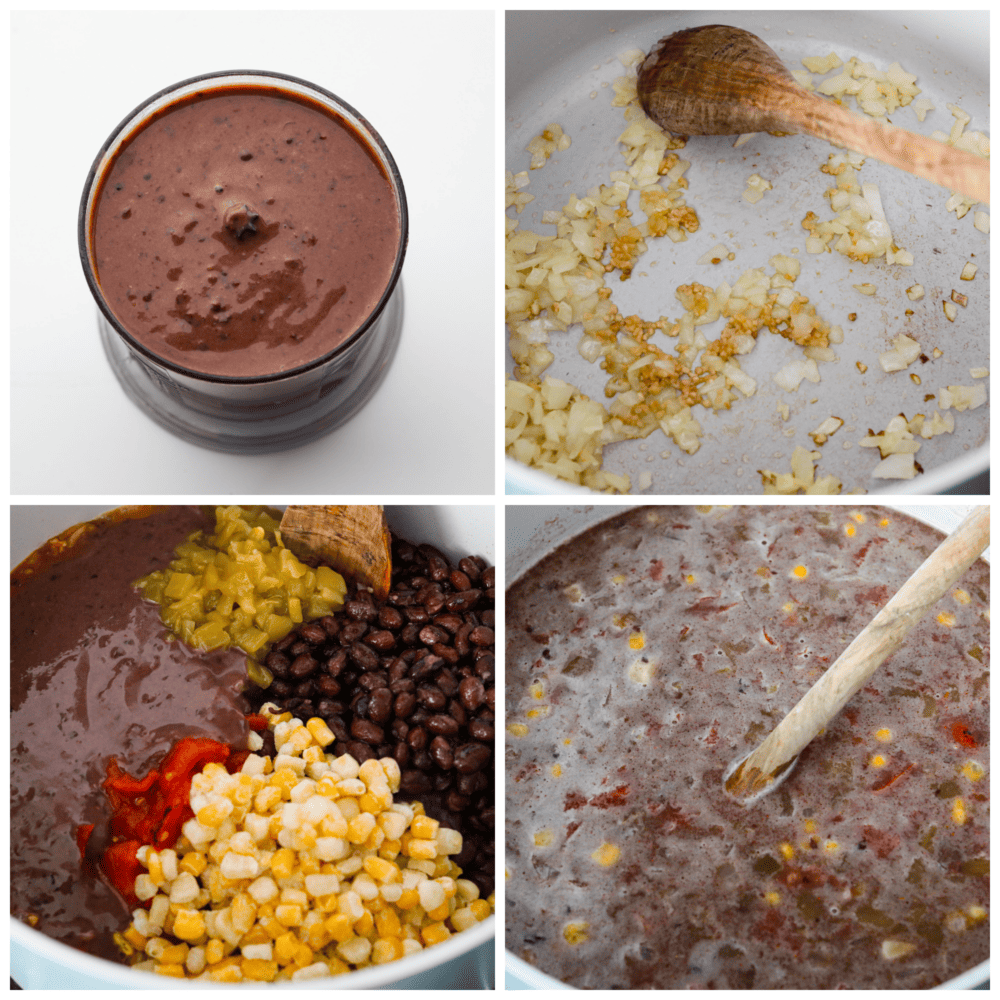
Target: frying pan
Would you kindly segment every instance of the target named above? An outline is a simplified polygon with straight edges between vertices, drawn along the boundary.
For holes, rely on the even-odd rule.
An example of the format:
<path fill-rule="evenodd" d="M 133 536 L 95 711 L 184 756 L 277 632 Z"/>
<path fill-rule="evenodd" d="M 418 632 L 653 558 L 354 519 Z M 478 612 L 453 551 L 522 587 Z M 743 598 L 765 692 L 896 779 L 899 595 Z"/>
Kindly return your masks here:
<path fill-rule="evenodd" d="M 973 212 L 959 220 L 944 208 L 949 192 L 868 159 L 859 176 L 878 185 L 896 243 L 914 254 L 914 266 L 856 263 L 836 253 L 806 254 L 802 218 L 812 209 L 822 220 L 834 217 L 823 193 L 833 182 L 818 170 L 835 148 L 813 137 L 759 135 L 734 150 L 732 136 L 693 137 L 679 155 L 691 161 L 686 201 L 697 210 L 702 227 L 682 243 L 653 239 L 629 281 L 607 278 L 621 313 L 676 319 L 684 312 L 674 296 L 677 286 L 695 281 L 715 287 L 755 267 L 772 273 L 767 261 L 776 253 L 790 253 L 803 263 L 795 289 L 808 297 L 823 318 L 844 328 L 844 344 L 834 346 L 840 362 L 820 365 L 821 381 L 788 394 L 771 381 L 772 373 L 802 352 L 788 341 L 764 332 L 741 365 L 758 383 L 757 393 L 718 413 L 695 407 L 704 435 L 699 452 L 688 456 L 658 431 L 645 440 L 606 447 L 604 468 L 631 476 L 633 494 L 761 493 L 760 469 L 787 473 L 795 445 L 815 449 L 808 433 L 833 414 L 845 424 L 822 448 L 816 475 L 835 474 L 846 492 L 937 493 L 961 483 L 988 468 L 989 405 L 955 414 L 955 432 L 926 440 L 915 457 L 925 472 L 911 481 L 875 480 L 869 473 L 880 460 L 878 450 L 857 447 L 870 428 L 877 434 L 896 413 L 932 415 L 937 404 L 923 398 L 948 385 L 973 385 L 969 368 L 989 367 L 989 236 L 973 228 Z M 954 119 L 945 105 L 957 104 L 973 117 L 967 129 L 989 132 L 989 15 L 985 12 L 784 12 L 508 11 L 506 18 L 506 167 L 515 172 L 528 169 L 527 142 L 555 121 L 572 137 L 572 146 L 529 174 L 534 199 L 520 214 L 520 227 L 549 235 L 554 228 L 540 222 L 542 211 L 563 207 L 570 193 L 581 195 L 624 166 L 616 140 L 627 124 L 621 108 L 611 107 L 612 81 L 626 72 L 616 56 L 631 48 L 647 49 L 662 36 L 692 25 L 722 23 L 750 30 L 770 44 L 790 69 L 802 69 L 800 58 L 836 52 L 845 62 L 852 54 L 883 68 L 898 60 L 935 105 L 922 125 L 911 108 L 899 108 L 889 120 L 917 132 L 950 131 Z M 602 402 L 606 373 L 578 356 L 579 327 L 549 335 L 556 360 L 546 373 L 566 380 Z M 589 493 L 507 458 L 507 493 Z M 929 361 L 892 374 L 883 373 L 877 359 L 900 331 L 917 340 Z M 774 184 L 759 203 L 751 206 L 740 196 L 753 172 Z M 945 318 L 942 303 L 954 289 L 970 298 L 953 323 Z M 717 266 L 695 262 L 720 242 L 736 254 Z M 911 303 L 904 291 L 916 282 L 926 289 L 923 300 Z M 958 279 L 968 259 L 980 268 L 973 282 Z M 868 281 L 877 287 L 874 297 L 862 296 L 851 286 Z M 652 484 L 642 492 L 637 482 L 641 472 L 651 473 Z M 779 402 L 791 407 L 787 423 L 776 412 Z M 704 328 L 711 338 L 721 330 L 722 322 Z M 643 219 L 635 193 L 635 222 Z"/>

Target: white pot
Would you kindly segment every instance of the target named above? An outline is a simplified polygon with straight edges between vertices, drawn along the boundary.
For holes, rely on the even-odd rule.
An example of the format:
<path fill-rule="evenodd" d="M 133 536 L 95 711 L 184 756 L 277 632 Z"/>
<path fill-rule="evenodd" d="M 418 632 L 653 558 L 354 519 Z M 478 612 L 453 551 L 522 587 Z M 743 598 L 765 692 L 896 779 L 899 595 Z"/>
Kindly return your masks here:
<path fill-rule="evenodd" d="M 506 512 L 506 583 L 508 587 L 529 568 L 561 544 L 597 523 L 630 509 L 629 505 L 602 505 L 584 506 L 547 506 L 509 505 Z M 505 951 L 505 980 L 507 989 L 564 990 L 573 988 L 535 968 L 509 951 Z M 971 505 L 915 505 L 885 504 L 946 533 L 951 532 L 972 509 Z M 935 988 L 940 989 L 974 989 L 989 981 L 989 964 L 988 960 Z M 983 556 L 989 562 L 989 548 Z"/>
<path fill-rule="evenodd" d="M 813 447 L 807 434 L 832 414 L 847 422 L 823 448 L 817 475 L 832 473 L 849 489 L 859 485 L 870 492 L 935 495 L 988 469 L 989 406 L 954 414 L 957 430 L 925 442 L 917 458 L 926 473 L 911 480 L 875 480 L 868 475 L 879 455 L 856 445 L 870 426 L 877 434 L 896 413 L 935 412 L 922 397 L 950 384 L 973 385 L 968 368 L 989 366 L 989 237 L 943 208 L 949 193 L 869 158 L 859 177 L 878 184 L 895 239 L 916 256 L 913 267 L 855 263 L 838 254 L 806 255 L 800 220 L 812 209 L 824 220 L 833 216 L 823 192 L 830 183 L 818 170 L 834 147 L 816 138 L 762 136 L 734 151 L 734 136 L 694 136 L 680 155 L 692 162 L 686 201 L 700 214 L 702 228 L 682 244 L 654 238 L 627 283 L 610 274 L 608 286 L 623 315 L 680 317 L 674 289 L 693 280 L 714 287 L 752 268 L 766 268 L 770 256 L 799 249 L 803 268 L 794 290 L 808 296 L 820 315 L 846 332 L 835 363 L 820 365 L 821 383 L 782 393 L 770 382 L 773 372 L 800 351 L 764 331 L 742 366 L 759 383 L 756 394 L 715 415 L 698 406 L 694 412 L 705 433 L 698 453 L 687 456 L 657 430 L 643 441 L 618 443 L 605 449 L 605 469 L 629 475 L 636 494 L 640 472 L 652 473 L 652 484 L 643 495 L 762 493 L 758 468 L 786 472 L 794 445 Z M 562 208 L 571 193 L 581 196 L 624 166 L 616 140 L 627 124 L 620 108 L 611 108 L 611 82 L 626 72 L 616 56 L 634 47 L 646 51 L 661 37 L 684 27 L 729 23 L 761 36 L 793 70 L 803 55 L 857 55 L 884 68 L 897 59 L 936 105 L 922 125 L 910 107 L 889 116 L 893 124 L 929 135 L 934 128 L 948 133 L 955 120 L 944 105 L 954 102 L 974 116 L 968 128 L 989 132 L 989 13 L 864 10 L 850 12 L 665 10 L 508 11 L 506 21 L 505 168 L 515 172 L 528 169 L 527 142 L 553 122 L 561 125 L 573 144 L 529 174 L 531 201 L 518 216 L 520 228 L 554 236 L 555 227 L 541 222 L 542 210 Z M 569 381 L 602 403 L 606 373 L 578 356 L 579 326 L 549 335 L 556 361 L 545 374 Z M 911 384 L 906 373 L 883 374 L 876 359 L 898 332 L 909 332 L 929 354 L 938 346 L 945 355 L 919 367 L 922 385 Z M 508 458 L 504 460 L 507 494 L 594 494 Z M 757 206 L 740 198 L 746 178 L 756 171 L 775 185 Z M 969 303 L 952 324 L 941 309 L 952 288 L 969 294 Z M 721 241 L 737 256 L 715 268 L 693 262 Z M 919 281 L 928 290 L 923 302 L 909 303 L 904 289 Z M 957 279 L 968 258 L 981 267 L 973 282 Z M 877 285 L 875 298 L 863 297 L 851 287 L 863 281 Z M 792 408 L 787 423 L 776 414 L 779 400 Z M 721 323 L 702 328 L 712 340 Z M 636 223 L 646 218 L 636 204 Z"/>
<path fill-rule="evenodd" d="M 492 989 L 494 976 L 495 916 L 438 945 L 399 961 L 330 979 L 278 985 L 281 990 L 324 989 Z M 228 989 L 225 985 L 178 980 L 138 971 L 82 952 L 46 936 L 15 919 L 11 920 L 10 976 L 24 989 Z M 493 504 L 470 506 L 385 506 L 389 527 L 408 540 L 432 543 L 450 558 L 475 554 L 495 563 L 495 530 Z M 15 566 L 47 540 L 74 524 L 87 521 L 111 508 L 107 506 L 15 506 L 11 506 L 10 563 Z M 250 988 L 253 984 L 243 983 L 238 988 Z M 269 988 L 267 983 L 253 988 Z"/>

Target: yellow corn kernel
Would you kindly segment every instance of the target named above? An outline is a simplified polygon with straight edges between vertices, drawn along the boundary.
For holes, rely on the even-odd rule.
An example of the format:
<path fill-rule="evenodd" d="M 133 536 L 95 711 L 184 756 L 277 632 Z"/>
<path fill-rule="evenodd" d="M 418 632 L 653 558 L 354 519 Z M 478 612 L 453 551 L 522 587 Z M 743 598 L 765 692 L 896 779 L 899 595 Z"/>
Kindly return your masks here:
<path fill-rule="evenodd" d="M 815 820 L 811 819 L 807 819 L 804 824 L 804 829 L 805 833 L 810 834 L 815 833 L 816 829 L 816 824 Z"/>
<path fill-rule="evenodd" d="M 511 735 L 517 737 L 523 737 L 527 735 L 529 730 L 527 726 L 521 723 L 510 723 L 506 728 Z"/>
<path fill-rule="evenodd" d="M 794 847 L 789 843 L 785 842 L 780 845 L 779 849 L 784 858 L 787 860 L 791 859 L 794 855 Z"/>
<path fill-rule="evenodd" d="M 805 579 L 808 575 L 808 568 L 805 566 L 800 564 L 793 568 L 790 574 L 799 579 Z"/>
<path fill-rule="evenodd" d="M 892 738 L 892 731 L 887 728 L 881 728 L 875 732 L 875 738 L 879 741 L 885 743 L 890 742 Z"/>
<path fill-rule="evenodd" d="M 767 903 L 772 906 L 777 906 L 780 902 L 780 894 L 775 891 L 769 891 L 764 894 L 764 898 Z"/>
<path fill-rule="evenodd" d="M 304 943 L 300 943 L 295 953 L 293 963 L 304 968 L 313 963 L 314 957 L 314 953 L 310 947 Z"/>
<path fill-rule="evenodd" d="M 176 910 L 172 932 L 174 936 L 184 941 L 195 941 L 205 933 L 206 928 L 204 919 L 200 911 L 184 908 Z"/>
<path fill-rule="evenodd" d="M 529 687 L 529 692 L 532 698 L 536 700 L 541 700 L 544 696 L 544 688 L 541 682 L 534 682 Z"/>
<path fill-rule="evenodd" d="M 478 921 L 482 922 L 490 916 L 492 912 L 492 906 L 487 900 L 479 898 L 471 901 L 467 907 L 472 910 Z"/>
<path fill-rule="evenodd" d="M 271 862 L 271 873 L 276 878 L 287 878 L 291 876 L 295 869 L 296 859 L 296 855 L 294 851 L 289 848 L 279 848 L 272 857 Z"/>
<path fill-rule="evenodd" d="M 629 639 L 629 645 L 631 650 L 640 650 L 644 648 L 645 644 L 645 638 L 644 633 L 640 632 L 630 634 Z"/>
<path fill-rule="evenodd" d="M 953 596 L 957 603 L 967 605 L 971 603 L 971 598 L 968 592 L 960 588 L 956 588 L 953 594 Z"/>
<path fill-rule="evenodd" d="M 869 761 L 870 766 L 876 768 L 880 768 L 885 766 L 887 762 L 886 758 L 880 754 L 873 754 Z"/>
<path fill-rule="evenodd" d="M 409 910 L 419 905 L 419 895 L 415 889 L 409 890 L 403 892 L 396 904 L 399 910 Z"/>
<path fill-rule="evenodd" d="M 370 910 L 365 909 L 362 915 L 354 924 L 354 931 L 360 937 L 366 937 L 371 934 L 374 929 L 374 918 Z"/>
<path fill-rule="evenodd" d="M 824 849 L 829 853 L 835 853 L 839 848 L 838 842 L 832 840 L 828 840 L 824 845 Z"/>
<path fill-rule="evenodd" d="M 615 845 L 608 843 L 603 843 L 598 849 L 593 852 L 591 856 L 593 860 L 603 867 L 609 867 L 618 861 L 621 855 L 620 849 Z"/>
<path fill-rule="evenodd" d="M 433 861 L 437 856 L 436 841 L 416 838 L 412 838 L 406 846 L 405 853 L 411 858 Z"/>
<path fill-rule="evenodd" d="M 225 955 L 224 946 L 224 942 L 218 938 L 212 938 L 207 943 L 205 956 L 207 965 L 216 965 L 222 961 Z"/>
<path fill-rule="evenodd" d="M 166 965 L 179 964 L 184 964 L 190 947 L 185 943 L 172 945 L 163 950 L 157 960 Z"/>
<path fill-rule="evenodd" d="M 278 921 L 286 927 L 294 927 L 298 926 L 302 923 L 303 917 L 302 907 L 296 904 L 279 904 L 275 909 L 275 916 Z"/>
<path fill-rule="evenodd" d="M 143 951 L 147 940 L 134 926 L 130 926 L 121 936 L 132 946 L 139 951 Z"/>
<path fill-rule="evenodd" d="M 339 943 L 346 941 L 353 936 L 353 925 L 350 917 L 342 913 L 336 913 L 325 920 L 324 925 L 331 938 Z"/>
<path fill-rule="evenodd" d="M 556 763 L 551 766 L 550 771 L 553 777 L 560 777 L 562 774 L 562 768 L 560 764 Z"/>
<path fill-rule="evenodd" d="M 256 959 L 250 959 L 242 958 L 240 968 L 244 980 L 272 982 L 276 978 L 278 971 L 278 963 L 272 960 Z"/>
<path fill-rule="evenodd" d="M 254 807 L 257 812 L 262 815 L 266 815 L 272 812 L 282 800 L 282 792 L 280 787 L 269 785 L 258 792 L 254 799 Z"/>
<path fill-rule="evenodd" d="M 960 773 L 972 782 L 977 782 L 984 776 L 985 770 L 981 764 L 977 761 L 969 760 L 964 763 L 961 769 Z"/>
<path fill-rule="evenodd" d="M 440 826 L 439 822 L 425 815 L 415 817 L 410 827 L 410 831 L 413 837 L 423 839 L 432 840 L 436 838 Z"/>
<path fill-rule="evenodd" d="M 293 932 L 288 931 L 275 940 L 273 954 L 276 961 L 281 965 L 288 965 L 294 960 L 299 944 L 298 940 Z"/>
<path fill-rule="evenodd" d="M 844 530 L 845 534 L 849 537 L 854 537 L 856 533 L 856 530 L 853 525 L 849 524 L 844 524 Z"/>
<path fill-rule="evenodd" d="M 242 972 L 237 960 L 226 960 L 208 969 L 209 977 L 212 981 L 233 983 L 238 982 L 242 982 Z"/>
<path fill-rule="evenodd" d="M 956 616 L 949 612 L 941 612 L 936 617 L 936 619 L 940 624 L 950 628 L 956 624 Z"/>
<path fill-rule="evenodd" d="M 574 945 L 579 944 L 588 939 L 589 924 L 585 922 L 572 922 L 565 925 L 563 929 L 563 935 L 565 939 L 569 944 Z"/>
<path fill-rule="evenodd" d="M 349 842 L 358 845 L 363 844 L 368 838 L 374 829 L 376 823 L 374 815 L 366 812 L 362 812 L 349 821 L 348 828 L 347 838 Z"/>
<path fill-rule="evenodd" d="M 385 907 L 375 915 L 375 927 L 380 937 L 399 937 L 401 930 L 401 926 L 398 914 L 395 910 L 390 907 Z"/>
<path fill-rule="evenodd" d="M 245 935 L 253 926 L 257 917 L 256 902 L 245 892 L 241 892 L 232 900 L 230 918 L 234 929 Z"/>
<path fill-rule="evenodd" d="M 363 859 L 363 869 L 377 881 L 385 883 L 398 881 L 401 877 L 399 868 L 393 862 L 377 856 L 371 856 Z"/>
<path fill-rule="evenodd" d="M 306 721 L 306 727 L 315 742 L 321 746 L 326 747 L 335 740 L 335 736 L 326 723 L 322 718 L 314 717 Z"/>
<path fill-rule="evenodd" d="M 401 939 L 395 936 L 384 936 L 374 941 L 370 958 L 372 964 L 383 964 L 394 961 L 403 957 L 404 951 Z"/>
<path fill-rule="evenodd" d="M 192 851 L 186 853 L 180 861 L 178 867 L 180 872 L 188 872 L 196 878 L 202 874 L 207 866 L 207 860 L 203 854 Z"/>
<path fill-rule="evenodd" d="M 421 928 L 420 932 L 422 940 L 425 946 L 429 946 L 440 943 L 448 939 L 452 934 L 443 922 L 436 922 Z"/>
<path fill-rule="evenodd" d="M 955 798 L 952 809 L 952 820 L 958 825 L 963 825 L 967 817 L 967 813 L 964 801 L 960 798 Z"/>
<path fill-rule="evenodd" d="M 183 964 L 172 963 L 159 965 L 153 970 L 156 974 L 178 978 L 186 978 Z"/>
<path fill-rule="evenodd" d="M 447 900 L 439 906 L 427 911 L 428 917 L 434 921 L 444 921 L 448 919 L 451 914 L 451 907 Z"/>
<path fill-rule="evenodd" d="M 165 880 L 162 863 L 156 851 L 148 851 L 147 860 L 148 876 L 153 885 L 161 888 L 165 885 Z"/>

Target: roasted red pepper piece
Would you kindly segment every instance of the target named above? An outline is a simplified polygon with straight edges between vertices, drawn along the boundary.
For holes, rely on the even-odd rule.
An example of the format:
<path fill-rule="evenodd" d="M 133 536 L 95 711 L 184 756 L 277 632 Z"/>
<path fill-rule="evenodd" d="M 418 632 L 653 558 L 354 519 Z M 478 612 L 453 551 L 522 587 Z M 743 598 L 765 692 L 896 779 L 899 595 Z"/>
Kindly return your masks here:
<path fill-rule="evenodd" d="M 94 829 L 94 824 L 81 824 L 77 827 L 76 834 L 76 839 L 81 858 L 81 861 L 85 860 L 86 852 L 86 846 L 90 836 Z"/>
<path fill-rule="evenodd" d="M 138 840 L 127 840 L 113 845 L 106 849 L 101 859 L 101 869 L 114 887 L 125 899 L 131 907 L 139 902 L 134 890 L 135 880 L 145 870 L 136 857 L 136 853 L 142 845 Z"/>
<path fill-rule="evenodd" d="M 123 771 L 114 758 L 109 762 L 103 787 L 113 810 L 109 824 L 112 844 L 104 853 L 100 864 L 107 878 L 132 906 L 137 902 L 134 892 L 135 878 L 145 870 L 134 855 L 142 845 L 152 845 L 157 851 L 172 847 L 180 835 L 183 824 L 194 815 L 188 801 L 193 775 L 210 762 L 228 764 L 231 756 L 238 759 L 237 770 L 249 752 L 232 753 L 229 747 L 212 739 L 187 737 L 181 740 L 172 747 L 158 769 L 151 770 L 144 778 L 135 778 Z M 84 826 L 78 829 L 77 838 L 82 857 L 92 826 L 83 837 Z"/>
<path fill-rule="evenodd" d="M 268 727 L 268 722 L 266 716 L 259 714 L 252 714 L 245 717 L 250 730 L 258 733 L 266 731 Z"/>

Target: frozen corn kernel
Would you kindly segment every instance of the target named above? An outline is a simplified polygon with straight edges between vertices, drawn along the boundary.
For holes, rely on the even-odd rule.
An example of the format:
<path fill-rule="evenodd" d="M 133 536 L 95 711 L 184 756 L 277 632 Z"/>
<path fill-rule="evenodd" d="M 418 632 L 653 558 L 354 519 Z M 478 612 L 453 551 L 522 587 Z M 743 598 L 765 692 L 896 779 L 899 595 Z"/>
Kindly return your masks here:
<path fill-rule="evenodd" d="M 603 867 L 609 867 L 614 864 L 620 859 L 621 853 L 620 849 L 615 845 L 608 843 L 604 843 L 591 854 L 591 857 L 595 862 Z"/>

